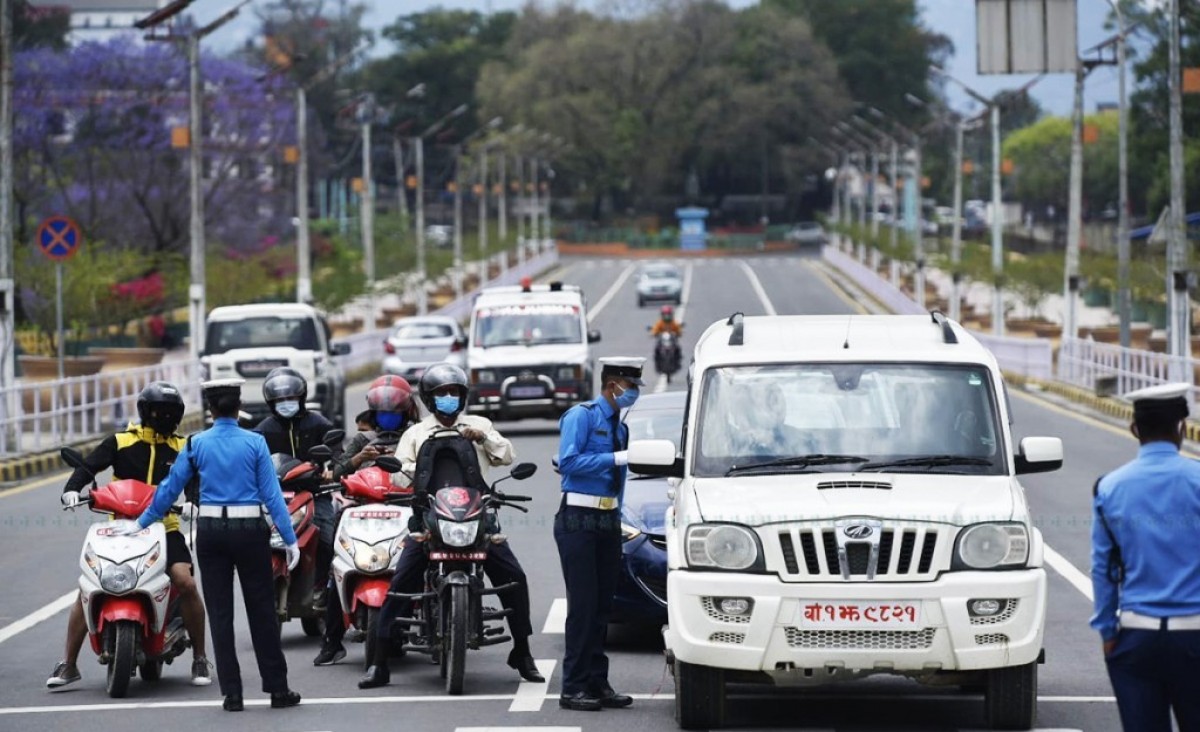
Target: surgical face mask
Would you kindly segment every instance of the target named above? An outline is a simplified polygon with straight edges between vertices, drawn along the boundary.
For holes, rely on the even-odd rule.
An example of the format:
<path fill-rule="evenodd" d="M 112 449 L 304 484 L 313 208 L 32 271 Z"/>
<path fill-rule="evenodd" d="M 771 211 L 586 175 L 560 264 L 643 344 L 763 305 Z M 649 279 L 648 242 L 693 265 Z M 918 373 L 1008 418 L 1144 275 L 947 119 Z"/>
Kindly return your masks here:
<path fill-rule="evenodd" d="M 282 400 L 275 403 L 274 408 L 278 415 L 286 419 L 294 417 L 300 411 L 300 405 L 298 400 Z"/>
<path fill-rule="evenodd" d="M 435 408 L 437 412 L 446 415 L 451 415 L 455 413 L 459 410 L 460 400 L 459 396 L 455 395 L 442 395 L 440 396 L 435 396 Z"/>
<path fill-rule="evenodd" d="M 618 395 L 614 394 L 614 400 L 619 409 L 626 409 L 632 407 L 637 400 L 640 394 L 639 390 L 636 386 L 623 389 L 621 394 Z"/>
<path fill-rule="evenodd" d="M 384 431 L 395 431 L 401 428 L 405 421 L 405 415 L 400 412 L 389 412 L 381 411 L 376 413 L 376 422 L 380 429 Z"/>

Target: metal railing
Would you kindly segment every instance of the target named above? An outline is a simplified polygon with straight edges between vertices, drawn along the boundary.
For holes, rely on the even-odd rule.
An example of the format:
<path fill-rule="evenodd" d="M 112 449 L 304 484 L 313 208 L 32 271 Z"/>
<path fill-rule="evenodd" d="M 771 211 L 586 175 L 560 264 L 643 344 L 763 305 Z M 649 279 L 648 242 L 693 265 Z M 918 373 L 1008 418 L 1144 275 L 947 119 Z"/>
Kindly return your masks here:
<path fill-rule="evenodd" d="M 1057 377 L 1060 381 L 1099 392 L 1124 394 L 1137 389 L 1173 382 L 1194 382 L 1194 377 L 1200 370 L 1200 359 L 1175 357 L 1167 354 L 1097 342 L 1090 337 L 1083 339 L 1064 336 L 1059 347 Z M 1193 404 L 1200 393 L 1194 385 L 1191 393 Z"/>

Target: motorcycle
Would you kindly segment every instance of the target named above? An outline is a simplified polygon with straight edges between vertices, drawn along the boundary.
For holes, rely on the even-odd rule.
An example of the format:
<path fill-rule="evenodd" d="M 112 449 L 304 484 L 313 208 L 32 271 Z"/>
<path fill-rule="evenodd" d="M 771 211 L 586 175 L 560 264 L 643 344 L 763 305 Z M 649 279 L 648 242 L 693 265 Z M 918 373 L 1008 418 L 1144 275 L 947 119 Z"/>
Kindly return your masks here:
<path fill-rule="evenodd" d="M 124 698 L 135 670 L 147 682 L 160 680 L 164 664 L 169 664 L 191 646 L 180 612 L 178 593 L 167 574 L 166 533 L 162 523 L 158 522 L 132 536 L 115 535 L 111 522 L 90 525 L 81 553 L 79 584 L 90 643 L 101 664 L 107 666 L 106 689 L 111 698 Z M 92 511 L 112 515 L 112 519 L 131 520 L 138 518 L 154 498 L 155 487 L 138 480 L 114 480 L 99 488 L 93 475 L 92 486 L 83 499 Z M 82 453 L 65 446 L 60 451 L 61 460 L 73 468 L 87 468 Z"/>
<path fill-rule="evenodd" d="M 327 443 L 310 448 L 306 461 L 281 452 L 271 456 L 283 492 L 300 552 L 300 562 L 294 570 L 288 570 L 285 543 L 277 528 L 272 526 L 270 538 L 273 583 L 277 617 L 280 624 L 299 617 L 305 636 L 318 637 L 324 634 L 324 607 L 316 602 L 318 592 L 325 587 L 325 580 L 316 578 L 316 556 L 319 533 L 315 521 L 315 497 L 340 490 L 340 483 L 323 484 L 324 465 L 333 454 Z M 344 431 L 332 429 L 325 442 L 342 439 Z"/>
<path fill-rule="evenodd" d="M 421 593 L 389 593 L 392 597 L 414 600 L 413 617 L 396 619 L 397 623 L 416 636 L 404 649 L 429 654 L 438 665 L 448 695 L 460 695 L 464 689 L 466 651 L 511 641 L 501 625 L 488 626 L 488 622 L 503 620 L 510 611 L 482 607 L 482 598 L 515 588 L 515 582 L 487 589 L 484 585 L 483 567 L 495 535 L 488 530 L 497 525 L 494 519 L 497 509 L 504 506 L 527 512 L 526 508 L 512 504 L 532 500 L 528 496 L 506 495 L 496 492 L 495 486 L 507 478 L 525 480 L 536 472 L 536 464 L 522 463 L 514 467 L 509 475 L 496 480 L 488 494 L 466 487 L 442 487 L 425 500 L 423 535 L 411 534 L 410 539 L 424 542 L 429 561 L 425 576 L 425 591 Z"/>
<path fill-rule="evenodd" d="M 677 337 L 669 332 L 664 332 L 657 335 L 654 356 L 655 368 L 658 373 L 666 375 L 668 384 L 673 375 L 678 372 L 681 366 L 681 349 Z"/>
<path fill-rule="evenodd" d="M 342 607 L 345 626 L 365 642 L 365 665 L 369 666 L 374 653 L 380 613 L 408 533 L 412 508 L 389 504 L 395 501 L 408 502 L 411 496 L 411 488 L 399 489 L 392 485 L 392 473 L 400 472 L 400 462 L 386 454 L 375 460 L 375 464 L 344 477 L 341 481 L 347 503 L 340 516 L 334 543 L 335 552 L 332 566 L 335 588 Z"/>

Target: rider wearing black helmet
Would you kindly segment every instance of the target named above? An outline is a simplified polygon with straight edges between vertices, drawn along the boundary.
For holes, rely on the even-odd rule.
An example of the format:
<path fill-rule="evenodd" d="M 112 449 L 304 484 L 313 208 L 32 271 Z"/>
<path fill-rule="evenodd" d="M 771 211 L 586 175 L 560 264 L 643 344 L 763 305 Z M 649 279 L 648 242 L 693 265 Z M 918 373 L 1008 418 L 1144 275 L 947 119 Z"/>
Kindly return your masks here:
<path fill-rule="evenodd" d="M 170 383 L 158 381 L 144 387 L 136 402 L 140 424 L 131 423 L 126 430 L 107 437 L 84 458 L 86 468 L 77 468 L 68 479 L 60 499 L 64 506 L 72 508 L 82 503 L 81 490 L 92 481 L 94 475 L 112 468 L 114 480 L 133 479 L 156 485 L 166 476 L 184 443 L 184 438 L 175 433 L 185 412 L 183 400 L 177 388 Z M 211 684 L 211 675 L 205 653 L 205 609 L 192 574 L 192 557 L 179 528 L 179 517 L 173 513 L 164 517 L 163 522 L 166 533 L 166 552 L 169 577 L 180 593 L 182 616 L 193 647 L 192 684 L 197 685 Z M 68 619 L 65 657 L 56 667 L 46 683 L 49 688 L 57 688 L 81 679 L 76 662 L 88 631 L 81 603 L 77 597 Z"/>
<path fill-rule="evenodd" d="M 408 475 L 415 475 L 417 459 L 423 444 L 437 432 L 452 428 L 474 444 L 480 470 L 486 476 L 487 468 L 511 464 L 515 458 L 512 443 L 495 430 L 490 420 L 482 417 L 462 414 L 466 407 L 469 388 L 466 374 L 456 366 L 442 362 L 427 369 L 420 380 L 419 395 L 430 414 L 405 432 L 396 449 L 395 455 Z M 523 569 L 506 541 L 492 545 L 483 569 L 494 587 L 516 582 L 518 587 L 500 594 L 501 604 L 511 612 L 508 619 L 513 645 L 507 663 L 528 681 L 544 682 L 532 656 L 529 641 L 532 632 L 528 586 Z M 388 654 L 391 620 L 399 615 L 406 602 L 389 598 L 381 610 L 375 656 L 366 674 L 359 682 L 359 688 L 371 688 L 387 684 L 390 680 Z M 390 588 L 391 592 L 420 593 L 428 560 L 424 544 L 418 540 L 405 543 Z"/>
<path fill-rule="evenodd" d="M 323 444 L 326 434 L 335 427 L 329 420 L 319 413 L 306 410 L 307 382 L 299 372 L 289 367 L 277 367 L 269 372 L 263 384 L 263 396 L 272 413 L 253 428 L 266 439 L 270 454 L 282 453 L 305 460 L 311 447 Z M 328 574 L 334 555 L 333 541 L 336 528 L 336 514 L 330 493 L 315 498 L 314 522 L 319 532 L 314 577 L 321 578 Z M 319 590 L 316 605 L 323 605 L 324 599 Z M 325 586 L 318 580 L 318 588 Z"/>

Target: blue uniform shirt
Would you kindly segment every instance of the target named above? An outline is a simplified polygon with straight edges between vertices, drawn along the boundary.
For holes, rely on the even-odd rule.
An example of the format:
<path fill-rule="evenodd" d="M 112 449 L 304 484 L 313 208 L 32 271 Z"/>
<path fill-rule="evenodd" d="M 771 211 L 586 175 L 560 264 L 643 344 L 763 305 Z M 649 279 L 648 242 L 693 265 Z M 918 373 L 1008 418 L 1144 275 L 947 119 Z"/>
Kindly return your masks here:
<path fill-rule="evenodd" d="M 1118 628 L 1118 609 L 1158 618 L 1200 613 L 1200 463 L 1181 456 L 1174 445 L 1167 442 L 1153 442 L 1140 447 L 1137 458 L 1105 476 L 1100 482 L 1093 508 L 1092 543 L 1092 573 L 1095 613 L 1090 623 L 1106 641 L 1115 638 Z M 1118 545 L 1125 574 L 1120 586 L 1112 581 L 1108 570 L 1114 542 L 1100 521 L 1101 511 Z"/>
<path fill-rule="evenodd" d="M 613 434 L 612 436 L 614 410 L 602 395 L 594 400 L 577 405 L 568 410 L 560 419 L 560 446 L 558 459 L 563 491 L 609 497 L 620 496 L 623 491 L 627 468 L 623 466 L 615 469 Z M 620 449 L 625 449 L 628 435 L 626 426 L 618 421 L 617 426 Z M 616 492 L 614 492 L 614 473 L 619 474 Z"/>
<path fill-rule="evenodd" d="M 265 505 L 286 545 L 297 543 L 291 521 L 264 437 L 260 434 L 242 429 L 233 418 L 218 418 L 211 428 L 192 437 L 190 451 L 186 445 L 176 459 L 168 475 L 158 486 L 151 504 L 137 521 L 143 528 L 160 519 L 167 512 L 194 474 L 192 467 L 193 461 L 204 478 L 201 485 L 201 503 L 205 505 L 232 506 Z"/>

